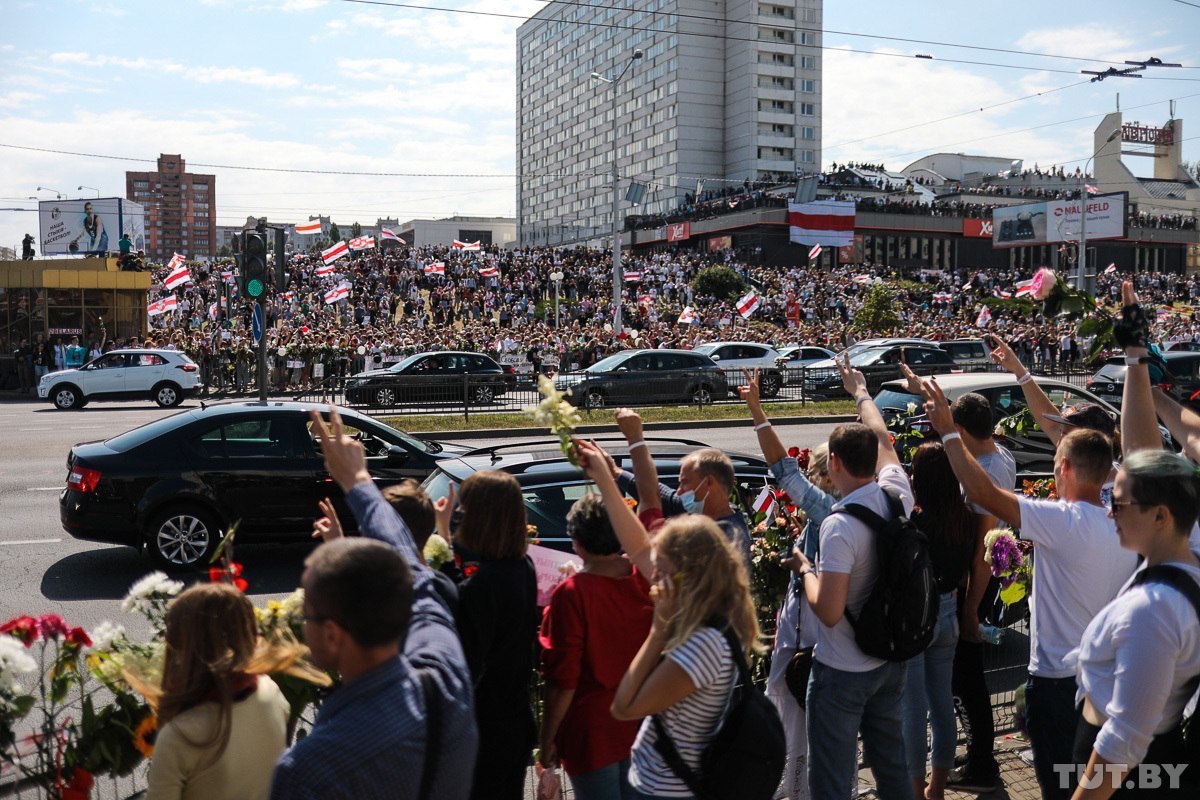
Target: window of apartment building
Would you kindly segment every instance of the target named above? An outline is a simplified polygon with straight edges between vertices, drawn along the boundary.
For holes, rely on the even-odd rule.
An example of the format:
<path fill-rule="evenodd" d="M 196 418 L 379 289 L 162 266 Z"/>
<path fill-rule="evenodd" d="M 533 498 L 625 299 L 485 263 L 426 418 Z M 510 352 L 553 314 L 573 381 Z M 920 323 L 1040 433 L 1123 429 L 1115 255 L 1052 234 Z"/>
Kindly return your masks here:
<path fill-rule="evenodd" d="M 759 40 L 795 43 L 794 31 L 775 28 L 759 27 Z"/>
<path fill-rule="evenodd" d="M 760 100 L 758 102 L 759 111 L 792 113 L 794 110 L 794 105 L 791 101 L 775 100 Z M 807 106 L 812 104 L 803 104 Z"/>
<path fill-rule="evenodd" d="M 794 55 L 783 53 L 759 52 L 758 58 L 759 64 L 771 64 L 785 66 L 794 66 Z"/>
<path fill-rule="evenodd" d="M 799 9 L 798 8 L 800 21 L 807 23 L 813 23 L 817 22 L 817 10 L 813 8 L 803 8 Z"/>
<path fill-rule="evenodd" d="M 800 91 L 804 93 L 815 93 L 815 80 L 801 80 L 800 85 Z"/>
<path fill-rule="evenodd" d="M 815 140 L 815 128 L 810 126 L 803 126 L 801 129 L 801 138 L 805 140 Z"/>
<path fill-rule="evenodd" d="M 149 181 L 133 181 L 133 188 L 136 190 L 145 190 L 149 189 Z"/>
<path fill-rule="evenodd" d="M 815 151 L 808 149 L 804 149 L 800 151 L 800 163 L 809 164 L 815 163 Z"/>
<path fill-rule="evenodd" d="M 803 116 L 815 116 L 815 104 L 809 103 L 800 103 L 800 114 Z"/>
<path fill-rule="evenodd" d="M 786 136 L 791 137 L 794 133 L 794 129 L 792 125 L 781 123 L 759 123 L 759 133 L 766 135 Z"/>
<path fill-rule="evenodd" d="M 794 88 L 794 81 L 792 78 L 776 76 L 759 76 L 758 84 L 760 88 L 779 89 L 783 89 L 790 90 Z"/>
<path fill-rule="evenodd" d="M 801 68 L 807 70 L 815 70 L 817 67 L 817 58 L 814 56 L 801 56 Z"/>
<path fill-rule="evenodd" d="M 791 148 L 765 147 L 757 147 L 758 159 L 773 160 L 791 160 L 795 151 Z"/>
<path fill-rule="evenodd" d="M 794 9 L 776 5 L 764 4 L 760 4 L 759 10 L 760 15 L 769 16 L 774 16 L 793 20 L 795 16 Z"/>
<path fill-rule="evenodd" d="M 815 46 L 817 43 L 816 38 L 816 34 L 808 32 L 800 32 L 800 45 Z M 789 41 L 794 41 L 793 37 L 786 40 Z"/>

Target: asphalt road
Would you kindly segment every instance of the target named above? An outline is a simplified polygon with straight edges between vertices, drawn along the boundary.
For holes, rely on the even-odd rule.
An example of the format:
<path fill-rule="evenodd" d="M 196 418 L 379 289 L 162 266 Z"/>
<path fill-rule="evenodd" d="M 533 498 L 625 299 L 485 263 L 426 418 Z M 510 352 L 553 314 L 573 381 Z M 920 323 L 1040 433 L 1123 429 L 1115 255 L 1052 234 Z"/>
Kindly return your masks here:
<path fill-rule="evenodd" d="M 90 629 L 105 619 L 121 623 L 133 634 L 149 635 L 148 625 L 119 609 L 129 585 L 154 568 L 149 560 L 131 548 L 75 540 L 63 531 L 59 521 L 58 497 L 65 484 L 67 454 L 74 443 L 106 438 L 171 413 L 147 403 L 95 402 L 76 412 L 60 412 L 41 402 L 0 402 L 0 427 L 5 433 L 0 461 L 0 606 L 0 623 L 18 614 L 59 613 L 71 624 Z M 304 558 L 312 548 L 306 544 L 239 546 L 237 554 L 250 585 L 248 592 L 257 604 L 289 594 L 298 584 Z M 721 449 L 756 452 L 756 442 L 748 423 L 745 427 L 678 430 L 651 434 L 699 440 Z M 788 446 L 811 447 L 827 438 L 833 424 L 780 426 L 778 431 Z M 463 444 L 493 444 L 522 441 L 518 438 L 463 440 Z M 198 407 L 196 402 L 186 402 L 182 409 Z"/>

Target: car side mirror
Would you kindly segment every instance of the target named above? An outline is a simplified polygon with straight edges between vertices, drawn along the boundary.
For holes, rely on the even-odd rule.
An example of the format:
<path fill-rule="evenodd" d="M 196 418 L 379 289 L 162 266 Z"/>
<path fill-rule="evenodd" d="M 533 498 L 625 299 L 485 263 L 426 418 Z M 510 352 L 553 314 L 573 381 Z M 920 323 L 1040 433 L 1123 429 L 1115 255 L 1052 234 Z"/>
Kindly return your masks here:
<path fill-rule="evenodd" d="M 620 366 L 622 367 L 618 367 L 615 371 L 619 373 L 624 373 L 628 372 L 628 368 L 624 366 Z"/>
<path fill-rule="evenodd" d="M 715 362 L 719 362 L 722 358 L 718 355 L 713 355 L 709 357 Z"/>
<path fill-rule="evenodd" d="M 387 463 L 390 465 L 398 465 L 406 463 L 409 457 L 408 451 L 399 445 L 389 445 L 387 452 Z"/>

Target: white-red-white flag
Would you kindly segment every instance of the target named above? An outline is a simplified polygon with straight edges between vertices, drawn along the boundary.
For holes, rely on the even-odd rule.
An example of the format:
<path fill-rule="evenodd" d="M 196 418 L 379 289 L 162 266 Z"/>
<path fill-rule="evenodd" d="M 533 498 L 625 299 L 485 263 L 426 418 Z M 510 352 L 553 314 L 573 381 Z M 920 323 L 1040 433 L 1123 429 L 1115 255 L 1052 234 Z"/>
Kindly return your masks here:
<path fill-rule="evenodd" d="M 444 275 L 445 271 L 445 263 L 440 261 L 429 264 L 424 267 L 424 273 L 427 275 Z"/>
<path fill-rule="evenodd" d="M 689 306 L 683 309 L 677 320 L 677 324 L 693 324 L 695 320 L 695 313 L 693 307 Z"/>
<path fill-rule="evenodd" d="M 338 259 L 349 254 L 349 247 L 345 241 L 339 241 L 327 249 L 322 251 L 322 260 L 327 265 L 332 263 Z"/>
<path fill-rule="evenodd" d="M 322 226 L 320 220 L 311 222 L 295 224 L 295 230 L 298 235 L 319 235 L 322 231 Z"/>
<path fill-rule="evenodd" d="M 220 272 L 221 279 L 229 283 L 234 283 L 234 272 L 231 270 L 224 270 Z"/>
<path fill-rule="evenodd" d="M 984 306 L 979 313 L 975 322 L 975 326 L 979 328 L 983 328 L 990 324 L 992 319 L 990 309 L 986 306 Z"/>
<path fill-rule="evenodd" d="M 457 240 L 453 240 L 452 244 L 452 248 L 467 251 L 481 251 L 481 242 L 480 240 L 470 243 L 464 242 Z"/>
<path fill-rule="evenodd" d="M 993 292 L 994 296 L 1000 299 L 1011 299 L 1014 295 L 1010 292 L 999 289 L 995 289 Z"/>
<path fill-rule="evenodd" d="M 403 240 L 396 233 L 389 229 L 381 227 L 380 232 L 380 241 L 389 240 L 402 242 Z"/>
<path fill-rule="evenodd" d="M 853 244 L 855 224 L 855 201 L 818 200 L 810 203 L 798 204 L 789 201 L 788 216 L 790 241 L 795 243 L 833 247 L 841 247 Z"/>
<path fill-rule="evenodd" d="M 1089 184 L 1085 184 L 1086 191 L 1090 194 L 1099 194 L 1099 189 L 1095 186 Z"/>
<path fill-rule="evenodd" d="M 190 274 L 186 265 L 181 261 L 168 275 L 164 283 L 165 289 L 173 289 L 181 285 L 191 282 Z"/>
<path fill-rule="evenodd" d="M 376 246 L 374 238 L 368 235 L 352 238 L 347 245 L 353 250 L 358 251 L 372 249 Z"/>
<path fill-rule="evenodd" d="M 172 257 L 166 265 L 169 270 L 173 270 L 184 263 L 185 257 L 181 254 L 174 252 Z"/>
<path fill-rule="evenodd" d="M 641 271 L 624 271 L 624 280 L 627 282 L 639 282 L 641 279 Z"/>
<path fill-rule="evenodd" d="M 749 318 L 760 305 L 760 299 L 755 291 L 751 290 L 737 301 L 736 307 L 739 314 L 745 318 Z"/>
<path fill-rule="evenodd" d="M 1015 285 L 1015 296 L 1018 297 L 1032 295 L 1033 291 L 1033 279 L 1017 282 Z"/>
<path fill-rule="evenodd" d="M 330 264 L 326 264 L 317 268 L 316 275 L 323 277 L 332 275 L 335 271 L 335 267 Z"/>
<path fill-rule="evenodd" d="M 822 248 L 820 244 L 815 244 L 810 250 L 808 254 L 808 260 L 812 261 L 819 257 L 822 251 Z"/>
<path fill-rule="evenodd" d="M 497 277 L 499 273 L 497 268 L 493 266 L 481 266 L 479 268 L 479 275 L 482 277 Z"/>
<path fill-rule="evenodd" d="M 171 295 L 152 302 L 148 304 L 147 311 L 148 317 L 156 316 L 177 309 L 177 299 L 175 295 Z"/>
<path fill-rule="evenodd" d="M 162 313 L 162 306 L 163 304 L 161 300 L 150 301 L 147 307 L 147 316 L 152 317 Z"/>
<path fill-rule="evenodd" d="M 1104 269 L 1104 274 L 1110 274 L 1116 272 L 1117 268 L 1115 262 L 1113 262 Z"/>
<path fill-rule="evenodd" d="M 937 292 L 933 294 L 932 299 L 936 302 L 950 302 L 953 298 L 953 294 L 946 292 Z"/>
<path fill-rule="evenodd" d="M 348 298 L 350 291 L 350 284 L 342 283 L 325 293 L 324 298 L 325 304 L 334 304 L 343 299 Z"/>
<path fill-rule="evenodd" d="M 768 485 L 764 484 L 763 488 L 754 500 L 754 510 L 756 515 L 759 513 L 763 514 L 765 518 L 770 518 L 775 506 L 775 495 Z"/>
<path fill-rule="evenodd" d="M 871 276 L 865 275 L 860 275 L 852 277 L 853 282 L 858 285 L 866 285 L 871 284 L 872 280 Z"/>

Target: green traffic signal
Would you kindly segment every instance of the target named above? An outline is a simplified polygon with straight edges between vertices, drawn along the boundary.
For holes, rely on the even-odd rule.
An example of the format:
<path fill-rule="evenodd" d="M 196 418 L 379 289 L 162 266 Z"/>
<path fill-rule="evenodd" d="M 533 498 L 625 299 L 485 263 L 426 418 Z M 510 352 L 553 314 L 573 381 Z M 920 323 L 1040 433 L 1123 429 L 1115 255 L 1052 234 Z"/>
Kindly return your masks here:
<path fill-rule="evenodd" d="M 251 278 L 246 283 L 246 293 L 249 297 L 256 298 L 260 297 L 264 292 L 264 286 L 263 282 L 256 278 Z"/>

